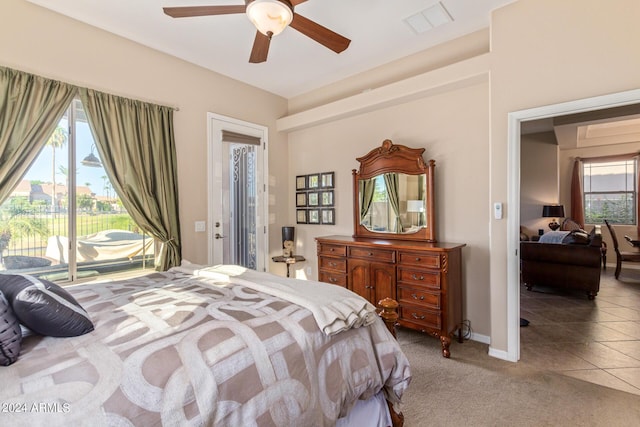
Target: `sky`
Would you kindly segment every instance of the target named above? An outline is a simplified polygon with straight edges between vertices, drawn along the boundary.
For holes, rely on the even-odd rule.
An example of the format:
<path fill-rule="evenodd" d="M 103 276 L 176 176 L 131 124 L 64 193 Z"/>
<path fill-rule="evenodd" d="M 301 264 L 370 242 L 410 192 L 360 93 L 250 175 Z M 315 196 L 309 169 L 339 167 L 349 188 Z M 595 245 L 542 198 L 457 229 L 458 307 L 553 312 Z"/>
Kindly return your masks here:
<path fill-rule="evenodd" d="M 77 144 L 76 157 L 77 164 L 76 183 L 79 186 L 85 186 L 87 181 L 92 192 L 98 195 L 106 195 L 105 186 L 105 180 L 106 172 L 103 167 L 97 168 L 84 166 L 80 164 L 81 160 L 91 153 L 91 149 L 94 141 L 87 123 L 78 121 L 76 127 L 76 146 Z M 52 163 L 53 151 L 51 146 L 47 145 L 42 150 L 40 154 L 26 175 L 24 179 L 31 180 L 37 180 L 45 182 L 52 182 Z M 62 148 L 55 149 L 56 171 L 56 183 L 66 185 L 66 177 L 59 170 L 60 165 L 69 168 L 68 161 L 68 155 L 69 145 L 68 140 Z M 60 123 L 63 128 L 67 129 L 67 119 L 63 118 Z M 93 148 L 94 155 L 99 158 L 98 150 Z M 110 190 L 112 196 L 114 190 Z"/>

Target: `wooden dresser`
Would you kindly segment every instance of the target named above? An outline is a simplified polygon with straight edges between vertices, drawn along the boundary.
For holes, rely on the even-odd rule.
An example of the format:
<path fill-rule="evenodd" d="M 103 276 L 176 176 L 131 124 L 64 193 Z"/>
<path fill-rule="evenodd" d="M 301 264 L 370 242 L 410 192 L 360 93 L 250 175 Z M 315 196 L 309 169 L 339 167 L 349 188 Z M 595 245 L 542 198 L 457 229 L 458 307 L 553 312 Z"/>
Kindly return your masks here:
<path fill-rule="evenodd" d="M 466 244 L 437 243 L 403 240 L 389 240 L 353 237 L 349 236 L 328 236 L 316 238 L 320 281 L 345 287 L 362 296 L 376 306 L 380 300 L 389 297 L 399 302 L 399 325 L 424 332 L 441 339 L 443 357 L 449 357 L 451 337 L 458 330 L 458 339 L 462 343 L 462 249 Z"/>

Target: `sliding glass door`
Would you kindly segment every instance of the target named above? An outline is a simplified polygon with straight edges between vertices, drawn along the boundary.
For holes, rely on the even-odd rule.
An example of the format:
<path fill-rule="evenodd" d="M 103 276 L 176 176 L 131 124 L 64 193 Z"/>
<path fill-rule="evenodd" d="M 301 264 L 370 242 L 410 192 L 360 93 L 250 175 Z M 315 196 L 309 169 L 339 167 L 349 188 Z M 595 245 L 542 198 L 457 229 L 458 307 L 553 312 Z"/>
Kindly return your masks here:
<path fill-rule="evenodd" d="M 58 281 L 73 281 L 78 278 L 89 277 L 126 269 L 153 266 L 154 240 L 141 232 L 123 207 L 119 198 L 112 187 L 101 162 L 80 99 L 75 99 L 44 146 L 36 160 L 18 186 L 0 207 L 0 268 L 9 273 L 26 273 Z"/>

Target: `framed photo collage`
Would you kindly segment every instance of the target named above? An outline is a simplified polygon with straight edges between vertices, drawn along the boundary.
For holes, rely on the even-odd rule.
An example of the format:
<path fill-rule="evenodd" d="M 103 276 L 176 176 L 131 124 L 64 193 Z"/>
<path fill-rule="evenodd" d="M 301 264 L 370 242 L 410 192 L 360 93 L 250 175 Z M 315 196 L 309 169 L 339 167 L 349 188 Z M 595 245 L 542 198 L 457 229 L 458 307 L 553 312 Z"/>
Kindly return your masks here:
<path fill-rule="evenodd" d="M 299 224 L 335 224 L 334 192 L 335 180 L 335 172 L 323 172 L 296 176 L 296 222 Z"/>

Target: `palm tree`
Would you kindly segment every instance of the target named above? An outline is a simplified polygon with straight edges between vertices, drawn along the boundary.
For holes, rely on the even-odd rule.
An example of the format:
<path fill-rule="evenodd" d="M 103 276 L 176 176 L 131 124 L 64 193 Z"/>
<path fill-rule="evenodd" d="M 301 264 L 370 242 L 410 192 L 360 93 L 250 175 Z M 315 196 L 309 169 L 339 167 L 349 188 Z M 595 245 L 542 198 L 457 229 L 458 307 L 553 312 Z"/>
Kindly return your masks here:
<path fill-rule="evenodd" d="M 55 176 L 56 172 L 55 165 L 55 154 L 56 148 L 60 148 L 63 147 L 67 140 L 67 135 L 64 128 L 59 125 L 54 131 L 47 141 L 47 145 L 52 146 L 52 212 L 55 212 L 56 198 L 56 183 Z"/>

